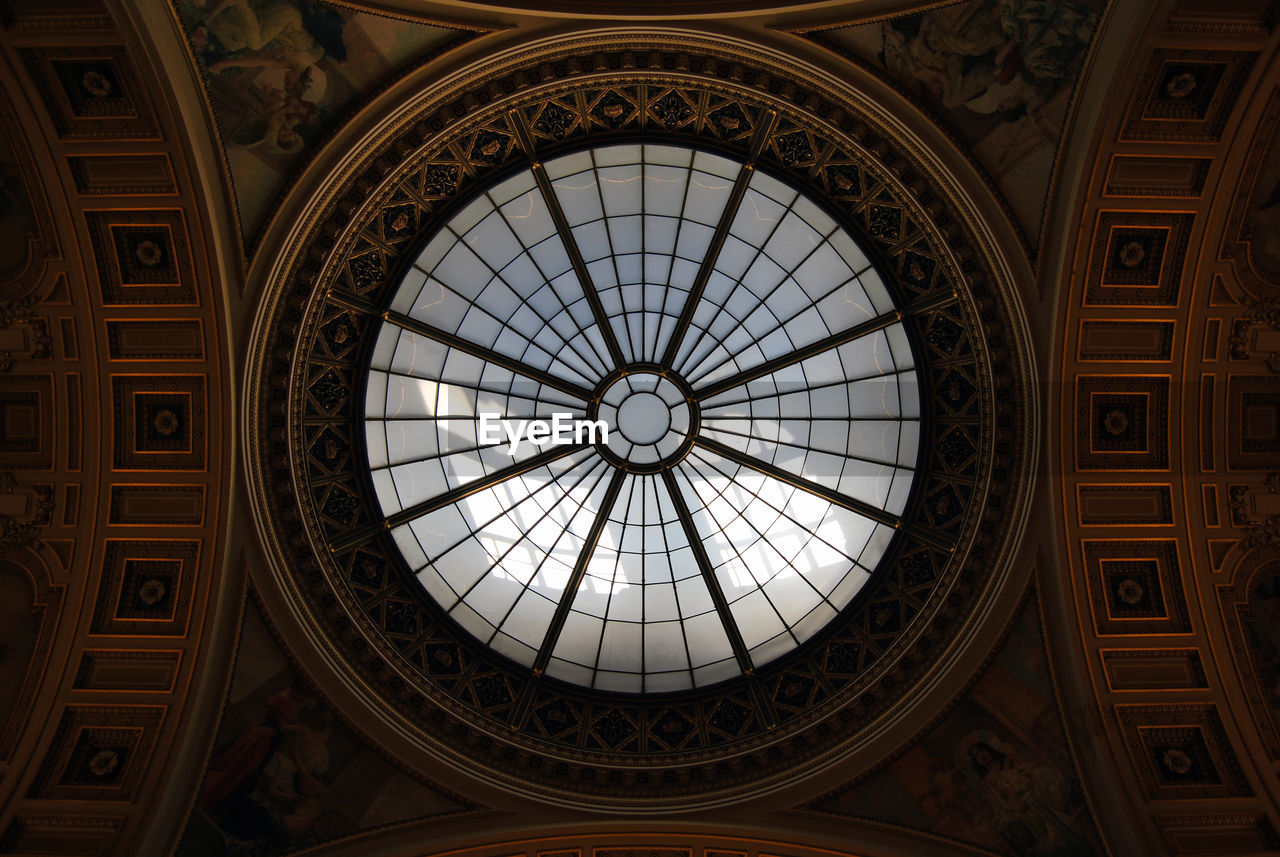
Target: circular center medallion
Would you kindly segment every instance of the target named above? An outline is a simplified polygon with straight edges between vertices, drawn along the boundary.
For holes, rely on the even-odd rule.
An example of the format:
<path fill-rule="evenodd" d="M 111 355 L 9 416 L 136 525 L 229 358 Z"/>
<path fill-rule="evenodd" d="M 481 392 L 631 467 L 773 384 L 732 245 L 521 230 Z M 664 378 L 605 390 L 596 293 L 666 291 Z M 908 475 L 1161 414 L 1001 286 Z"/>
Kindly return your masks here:
<path fill-rule="evenodd" d="M 670 426 L 670 409 L 662 399 L 653 393 L 642 392 L 631 395 L 624 399 L 618 411 L 618 430 L 632 442 L 638 444 L 652 444 L 662 438 Z"/>
<path fill-rule="evenodd" d="M 622 466 L 643 469 L 652 469 L 669 463 L 685 450 L 693 427 L 690 402 L 680 386 L 670 379 L 652 371 L 640 370 L 620 377 L 607 386 L 600 399 L 596 416 L 607 424 L 609 431 L 607 444 L 602 445 L 602 450 Z"/>

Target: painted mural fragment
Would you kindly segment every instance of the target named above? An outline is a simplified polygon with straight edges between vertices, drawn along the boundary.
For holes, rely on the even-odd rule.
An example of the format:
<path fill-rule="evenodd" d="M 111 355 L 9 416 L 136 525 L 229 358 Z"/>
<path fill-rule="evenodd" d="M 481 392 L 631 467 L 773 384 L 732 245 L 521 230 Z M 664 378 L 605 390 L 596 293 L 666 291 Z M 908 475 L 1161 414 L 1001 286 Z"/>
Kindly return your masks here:
<path fill-rule="evenodd" d="M 315 0 L 173 0 L 202 77 L 228 163 L 244 236 L 254 237 L 287 180 L 306 163 L 317 148 L 366 96 L 430 57 L 470 37 L 475 33 L 377 14 Z"/>
<path fill-rule="evenodd" d="M 1050 679 L 1037 609 L 1024 609 L 1002 650 L 968 696 L 948 715 L 891 764 L 869 778 L 810 805 L 809 810 L 864 818 L 925 831 L 1015 857 L 1094 857 L 1103 853 L 1069 755 Z"/>
<path fill-rule="evenodd" d="M 922 100 L 966 143 L 979 163 L 994 177 L 1032 241 L 1037 240 L 1052 173 L 1054 159 L 1075 88 L 1102 8 L 1103 0 L 970 0 L 904 16 L 813 33 L 815 40 L 851 54 Z"/>
<path fill-rule="evenodd" d="M 289 853 L 361 831 L 414 819 L 449 816 L 467 811 L 471 807 L 405 773 L 369 746 L 368 740 L 340 721 L 328 703 L 288 662 L 254 605 L 246 610 L 238 657 L 214 750 L 178 853 L 190 857 L 259 857 Z"/>

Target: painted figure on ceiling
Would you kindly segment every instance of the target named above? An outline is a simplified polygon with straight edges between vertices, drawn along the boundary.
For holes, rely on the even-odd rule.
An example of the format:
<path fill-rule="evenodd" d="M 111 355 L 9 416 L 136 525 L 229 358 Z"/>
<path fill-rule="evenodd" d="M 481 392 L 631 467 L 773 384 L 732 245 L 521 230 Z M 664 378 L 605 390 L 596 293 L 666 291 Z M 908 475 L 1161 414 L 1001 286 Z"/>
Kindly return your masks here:
<path fill-rule="evenodd" d="M 1094 853 L 1088 844 L 1075 830 L 1075 821 L 1066 810 L 1070 803 L 1066 783 L 1057 771 L 1022 752 L 990 730 L 984 729 L 969 734 L 960 743 L 957 753 L 957 766 L 962 767 L 974 790 L 985 798 L 992 812 L 992 822 L 998 835 L 1015 853 L 1040 857 L 1069 857 L 1073 855 Z"/>
<path fill-rule="evenodd" d="M 322 778 L 328 775 L 330 768 L 329 740 L 332 733 L 332 717 L 324 711 L 319 727 L 314 727 L 303 720 L 289 735 L 268 761 L 249 799 L 262 812 L 253 814 L 255 822 L 260 823 L 269 818 L 274 837 L 292 841 L 302 837 L 319 819 L 323 808 L 322 797 L 326 790 Z"/>
<path fill-rule="evenodd" d="M 236 134 L 237 143 L 248 146 L 264 144 L 289 154 L 303 148 L 303 129 L 325 102 L 330 81 L 321 61 L 343 62 L 348 52 L 342 38 L 345 20 L 337 11 L 306 0 L 192 0 L 200 14 L 198 49 L 209 71 L 218 75 L 241 75 L 258 98 L 258 120 L 241 127 Z"/>
<path fill-rule="evenodd" d="M 261 723 L 249 729 L 213 761 L 199 798 L 199 804 L 202 809 L 215 811 L 235 794 L 246 791 L 253 786 L 255 779 L 287 734 L 297 729 L 299 715 L 303 707 L 314 703 L 308 698 L 301 697 L 289 688 L 267 699 Z"/>
<path fill-rule="evenodd" d="M 1273 715 L 1280 714 L 1280 574 L 1264 578 L 1251 589 L 1249 598 L 1250 618 L 1247 627 L 1248 636 L 1252 644 L 1255 666 L 1266 702 L 1271 706 Z"/>
<path fill-rule="evenodd" d="M 882 62 L 898 79 L 915 79 L 926 92 L 946 108 L 963 107 L 977 114 L 993 114 L 1008 122 L 1031 115 L 1074 76 L 1073 61 L 1084 53 L 1096 21 L 1096 12 L 1079 2 L 1054 3 L 1041 0 L 981 0 L 955 12 L 949 10 L 892 19 L 884 24 Z"/>
<path fill-rule="evenodd" d="M 212 762 L 197 804 L 226 838 L 225 843 L 234 854 L 243 845 L 292 843 L 303 837 L 322 816 L 325 781 L 331 767 L 329 744 L 333 729 L 332 714 L 318 710 L 316 700 L 288 688 L 267 698 L 262 723 L 247 730 Z"/>

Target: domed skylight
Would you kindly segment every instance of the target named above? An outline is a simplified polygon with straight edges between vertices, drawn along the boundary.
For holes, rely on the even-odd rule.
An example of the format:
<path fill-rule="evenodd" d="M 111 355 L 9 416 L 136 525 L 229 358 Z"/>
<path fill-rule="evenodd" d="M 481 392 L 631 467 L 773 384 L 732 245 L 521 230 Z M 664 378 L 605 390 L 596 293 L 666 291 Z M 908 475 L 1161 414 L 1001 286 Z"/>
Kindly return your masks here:
<path fill-rule="evenodd" d="M 856 240 L 804 194 L 748 166 L 711 153 L 667 145 L 604 146 L 560 157 L 516 174 L 464 206 L 435 234 L 405 276 L 382 325 L 368 372 L 365 441 L 377 495 L 396 542 L 424 589 L 463 627 L 495 650 L 537 671 L 582 686 L 621 692 L 665 692 L 704 686 L 760 667 L 817 634 L 860 592 L 886 551 L 911 488 L 919 442 L 919 402 L 910 346 L 889 294 Z"/>

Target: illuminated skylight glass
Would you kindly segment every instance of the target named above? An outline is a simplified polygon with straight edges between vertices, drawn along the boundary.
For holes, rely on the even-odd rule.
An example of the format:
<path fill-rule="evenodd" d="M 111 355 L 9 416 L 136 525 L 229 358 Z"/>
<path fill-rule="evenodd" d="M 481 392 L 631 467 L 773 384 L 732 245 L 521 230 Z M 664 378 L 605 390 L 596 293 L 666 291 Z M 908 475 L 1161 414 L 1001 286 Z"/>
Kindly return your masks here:
<path fill-rule="evenodd" d="M 400 284 L 372 351 L 365 404 L 367 453 L 376 492 L 396 543 L 427 593 L 462 627 L 495 650 L 543 675 L 610 692 L 655 693 L 705 686 L 766 665 L 821 631 L 863 589 L 889 545 L 913 483 L 920 435 L 917 376 L 901 318 L 871 263 L 850 234 L 804 194 L 776 179 L 724 156 L 670 145 L 633 144 L 587 149 L 526 169 L 472 200 L 433 235 Z"/>

